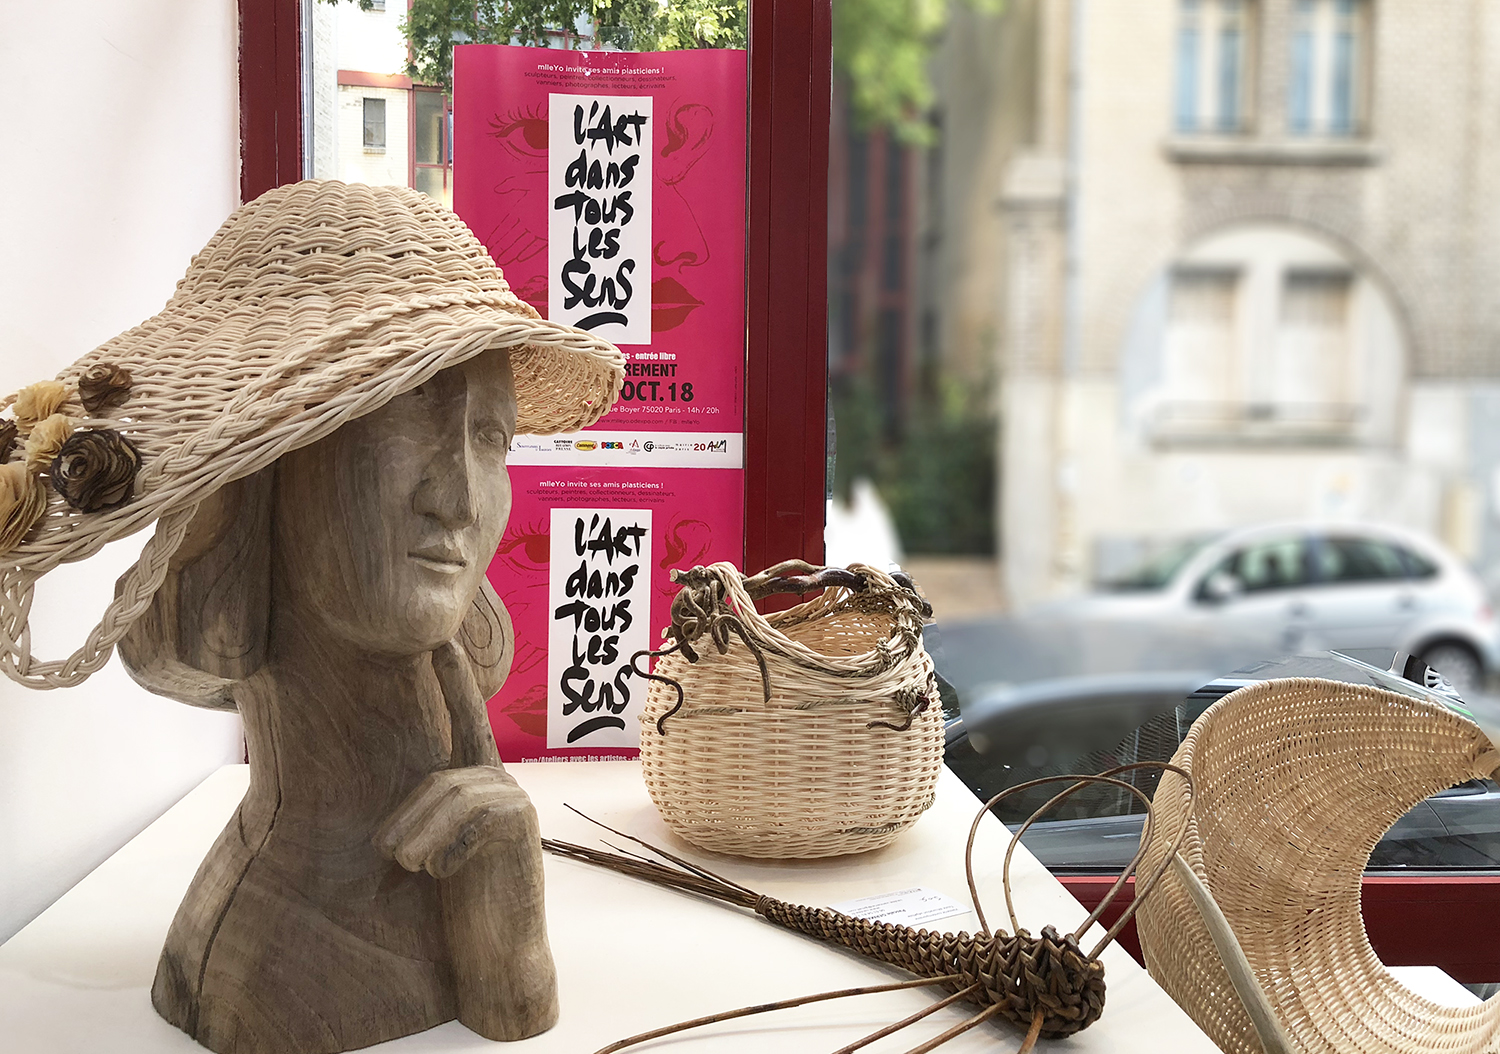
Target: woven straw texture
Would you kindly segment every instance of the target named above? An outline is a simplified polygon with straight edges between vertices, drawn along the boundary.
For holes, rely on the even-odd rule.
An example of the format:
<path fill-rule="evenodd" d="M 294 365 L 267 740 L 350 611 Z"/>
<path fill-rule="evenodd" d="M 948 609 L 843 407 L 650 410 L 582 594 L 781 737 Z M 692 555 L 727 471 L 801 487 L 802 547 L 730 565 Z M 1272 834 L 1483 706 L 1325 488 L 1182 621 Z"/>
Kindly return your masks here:
<path fill-rule="evenodd" d="M 832 587 L 811 601 L 768 617 L 759 615 L 733 566 L 715 564 L 728 588 L 727 602 L 765 655 L 771 698 L 765 702 L 760 670 L 749 646 L 733 635 L 724 654 L 709 646 L 694 664 L 678 653 L 659 659 L 654 672 L 681 683 L 686 704 L 657 730 L 657 723 L 678 701 L 673 687 L 653 680 L 641 719 L 641 759 L 647 788 L 669 828 L 704 849 L 752 857 L 811 858 L 861 852 L 888 844 L 931 805 L 942 762 L 943 734 L 932 663 L 922 646 L 915 598 L 879 570 L 855 565 L 871 584 L 863 593 Z M 920 713 L 910 713 L 919 695 L 931 701 Z"/>
<path fill-rule="evenodd" d="M 1386 971 L 1368 943 L 1360 913 L 1362 872 L 1375 844 L 1399 817 L 1434 792 L 1496 770 L 1500 757 L 1474 724 L 1437 705 L 1369 686 L 1310 679 L 1266 681 L 1240 689 L 1211 707 L 1193 726 L 1173 761 L 1193 775 L 1197 799 L 1182 856 L 1213 893 L 1295 1050 L 1320 1054 L 1453 1054 L 1500 1051 L 1500 997 L 1461 1009 L 1439 1007 L 1407 990 Z M 1228 1054 L 1258 1054 L 1263 1050 L 1181 880 L 1169 870 L 1156 894 L 1138 910 L 1138 927 L 1148 971 Z M 1188 808 L 1184 780 L 1167 772 L 1153 801 L 1158 824 L 1170 830 Z M 1161 848 L 1147 853 L 1142 872 L 1161 862 Z"/>
<path fill-rule="evenodd" d="M 14 679 L 38 688 L 76 684 L 104 664 L 114 643 L 147 607 L 198 501 L 230 481 L 252 474 L 294 449 L 313 443 L 446 369 L 489 349 L 510 348 L 518 399 L 518 431 L 544 434 L 591 425 L 614 403 L 623 378 L 623 358 L 616 348 L 591 334 L 547 321 L 515 297 L 482 245 L 453 213 L 411 189 L 310 181 L 276 189 L 233 213 L 193 262 L 160 314 L 95 349 L 57 377 L 71 388 L 89 367 L 102 362 L 128 370 L 132 383 L 126 401 L 93 418 L 74 393 L 61 409 L 78 429 L 115 429 L 139 451 L 141 466 L 130 498 L 116 508 L 90 513 L 72 508 L 49 486 L 46 511 L 17 547 L 0 556 L 0 665 Z M 159 519 L 159 528 L 85 645 L 65 662 L 40 662 L 30 655 L 28 616 L 34 582 L 58 563 L 79 560 Z"/>

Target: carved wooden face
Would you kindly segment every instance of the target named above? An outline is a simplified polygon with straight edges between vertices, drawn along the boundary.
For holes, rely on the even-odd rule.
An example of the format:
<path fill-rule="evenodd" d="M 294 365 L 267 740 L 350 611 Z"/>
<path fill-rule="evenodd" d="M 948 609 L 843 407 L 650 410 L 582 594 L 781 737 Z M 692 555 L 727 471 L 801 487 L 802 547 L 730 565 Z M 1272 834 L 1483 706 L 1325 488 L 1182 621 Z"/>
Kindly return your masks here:
<path fill-rule="evenodd" d="M 516 421 L 516 396 L 507 353 L 492 350 L 448 370 L 317 443 L 288 455 L 278 462 L 274 514 L 274 542 L 277 566 L 273 619 L 289 604 L 303 622 L 322 627 L 363 650 L 396 656 L 431 650 L 456 635 L 503 533 L 512 501 L 505 459 Z"/>

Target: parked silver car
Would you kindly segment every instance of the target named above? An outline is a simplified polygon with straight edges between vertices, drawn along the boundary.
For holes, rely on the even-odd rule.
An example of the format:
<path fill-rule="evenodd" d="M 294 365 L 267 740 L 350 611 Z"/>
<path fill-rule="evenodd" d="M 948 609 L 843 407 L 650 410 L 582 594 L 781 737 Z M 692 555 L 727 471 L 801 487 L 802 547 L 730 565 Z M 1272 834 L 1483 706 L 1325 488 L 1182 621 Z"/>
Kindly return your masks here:
<path fill-rule="evenodd" d="M 1343 651 L 1386 648 L 1417 655 L 1465 693 L 1479 689 L 1488 675 L 1500 669 L 1500 633 L 1484 587 L 1458 558 L 1433 541 L 1415 533 L 1384 526 L 1292 523 L 1256 527 L 1183 542 L 1131 573 L 1104 584 L 1093 594 L 1048 607 L 1041 616 L 1125 627 L 1136 633 L 1148 629 L 1231 642 L 1260 655 L 1327 649 Z"/>

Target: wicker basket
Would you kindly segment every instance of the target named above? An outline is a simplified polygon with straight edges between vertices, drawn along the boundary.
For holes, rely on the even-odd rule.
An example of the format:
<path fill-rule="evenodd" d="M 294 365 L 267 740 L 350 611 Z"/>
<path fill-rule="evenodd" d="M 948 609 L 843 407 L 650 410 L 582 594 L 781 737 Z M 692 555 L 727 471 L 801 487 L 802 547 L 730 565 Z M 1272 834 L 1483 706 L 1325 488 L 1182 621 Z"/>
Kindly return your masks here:
<path fill-rule="evenodd" d="M 1361 916 L 1361 876 L 1375 843 L 1398 818 L 1426 797 L 1461 781 L 1493 773 L 1500 757 L 1475 724 L 1438 705 L 1375 687 L 1311 679 L 1283 679 L 1247 686 L 1220 700 L 1199 718 L 1172 760 L 1192 774 L 1194 795 L 1176 774 L 1164 774 L 1153 802 L 1158 824 L 1171 831 L 1186 810 L 1192 817 L 1181 855 L 1218 905 L 1246 958 L 1272 1017 L 1280 1022 L 1290 1051 L 1323 1054 L 1495 1054 L 1500 1051 L 1500 997 L 1463 1008 L 1440 1007 L 1403 987 L 1381 964 L 1367 938 Z M 1182 877 L 1170 870 L 1137 915 L 1140 941 L 1149 973 L 1227 1054 L 1262 1054 L 1264 1045 Z M 1156 841 L 1139 868 L 1151 872 L 1166 850 Z M 1453 941 L 1463 942 L 1462 919 L 1454 919 Z"/>
<path fill-rule="evenodd" d="M 826 572 L 797 562 L 746 580 L 731 564 L 720 564 L 676 574 L 685 587 L 674 606 L 675 652 L 658 660 L 642 717 L 641 756 L 647 787 L 666 824 L 685 839 L 707 850 L 754 857 L 814 858 L 866 851 L 886 845 L 931 805 L 942 761 L 943 732 L 932 664 L 921 644 L 922 602 L 911 587 L 863 564 Z M 768 617 L 756 613 L 752 597 L 776 591 L 787 570 L 839 575 L 858 586 L 827 587 L 816 599 Z"/>

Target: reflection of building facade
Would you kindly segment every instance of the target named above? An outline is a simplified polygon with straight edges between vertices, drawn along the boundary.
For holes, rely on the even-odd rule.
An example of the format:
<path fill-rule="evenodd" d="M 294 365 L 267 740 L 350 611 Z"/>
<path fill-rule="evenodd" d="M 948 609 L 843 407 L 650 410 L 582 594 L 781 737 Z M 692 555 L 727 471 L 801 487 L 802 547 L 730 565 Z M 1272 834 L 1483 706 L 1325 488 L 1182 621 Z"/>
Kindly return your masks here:
<path fill-rule="evenodd" d="M 1013 32 L 1028 35 L 1036 66 L 1024 89 L 1032 112 L 1006 170 L 1002 204 L 1006 230 L 1002 340 L 1002 540 L 1008 589 L 1014 602 L 1034 601 L 1108 573 L 1155 540 L 1273 519 L 1371 519 L 1429 531 L 1487 570 L 1500 567 L 1499 479 L 1491 479 L 1500 451 L 1500 140 L 1488 115 L 1500 111 L 1500 7 L 1481 0 L 1082 0 L 1013 0 L 1006 15 Z"/>
<path fill-rule="evenodd" d="M 401 0 L 378 1 L 372 11 L 362 11 L 356 3 L 309 3 L 312 41 L 311 162 L 314 176 L 368 184 L 411 186 L 448 205 L 452 201 L 451 112 L 440 89 L 414 84 L 404 73 L 408 50 L 398 27 L 407 7 Z"/>
<path fill-rule="evenodd" d="M 835 391 L 858 375 L 869 379 L 882 436 L 891 440 L 899 433 L 912 387 L 919 381 L 914 349 L 916 330 L 912 276 L 916 202 L 915 184 L 920 152 L 903 145 L 884 129 L 863 130 L 854 122 L 845 92 L 836 88 L 832 110 L 829 174 L 829 380 Z"/>

